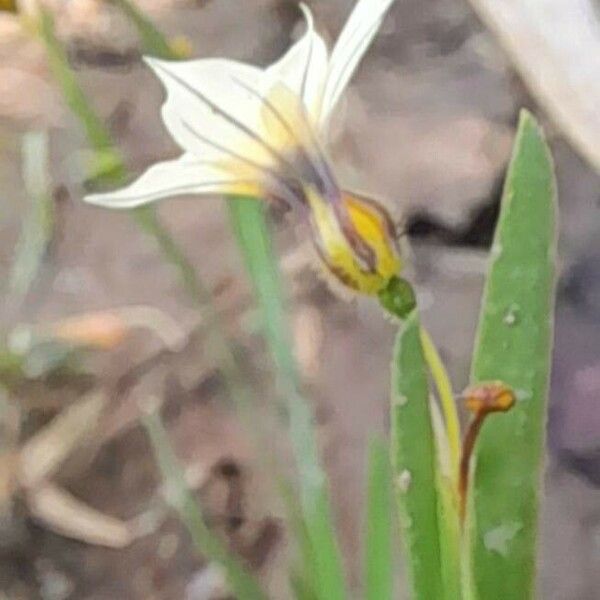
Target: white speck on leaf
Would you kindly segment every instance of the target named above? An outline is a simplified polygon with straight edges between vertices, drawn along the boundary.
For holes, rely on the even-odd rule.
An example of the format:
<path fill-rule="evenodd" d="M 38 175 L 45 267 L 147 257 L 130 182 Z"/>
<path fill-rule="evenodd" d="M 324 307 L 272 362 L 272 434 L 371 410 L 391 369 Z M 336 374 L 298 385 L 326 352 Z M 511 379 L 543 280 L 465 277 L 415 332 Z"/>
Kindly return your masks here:
<path fill-rule="evenodd" d="M 407 515 L 403 515 L 405 516 L 401 517 L 401 522 L 402 526 L 406 529 L 410 529 L 412 527 L 413 523 L 412 518 Z"/>
<path fill-rule="evenodd" d="M 519 319 L 519 308 L 517 304 L 513 304 L 508 307 L 505 313 L 503 319 L 504 324 L 508 326 L 512 326 L 518 323 Z"/>
<path fill-rule="evenodd" d="M 486 532 L 483 539 L 484 545 L 487 550 L 491 552 L 495 552 L 503 556 L 507 556 L 509 552 L 509 544 L 515 536 L 523 527 L 522 523 L 514 522 L 510 522 L 501 525 Z"/>
<path fill-rule="evenodd" d="M 524 389 L 515 389 L 514 391 L 517 401 L 521 401 L 530 400 L 532 397 L 532 392 Z"/>
<path fill-rule="evenodd" d="M 394 402 L 396 406 L 402 406 L 406 405 L 408 401 L 408 397 L 406 395 L 400 394 L 396 394 L 394 397 Z"/>
<path fill-rule="evenodd" d="M 396 482 L 398 488 L 401 493 L 407 493 L 410 487 L 412 479 L 412 476 L 409 470 L 404 469 L 398 476 Z"/>

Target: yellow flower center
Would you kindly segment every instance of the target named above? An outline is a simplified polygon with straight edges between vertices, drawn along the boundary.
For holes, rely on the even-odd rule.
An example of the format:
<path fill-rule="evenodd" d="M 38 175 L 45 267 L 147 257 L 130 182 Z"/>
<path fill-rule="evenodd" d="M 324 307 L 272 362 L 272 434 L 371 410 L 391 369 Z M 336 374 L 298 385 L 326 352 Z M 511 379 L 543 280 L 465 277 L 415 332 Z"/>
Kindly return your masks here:
<path fill-rule="evenodd" d="M 375 295 L 386 287 L 391 278 L 399 273 L 402 263 L 396 244 L 394 225 L 385 208 L 375 201 L 343 192 L 342 200 L 348 211 L 351 222 L 360 238 L 373 252 L 375 259 L 373 270 L 369 270 L 361 263 L 342 230 L 332 207 L 318 194 L 313 190 L 309 189 L 306 194 L 312 211 L 312 224 L 316 247 L 325 266 L 343 284 L 357 292 L 370 295 Z"/>

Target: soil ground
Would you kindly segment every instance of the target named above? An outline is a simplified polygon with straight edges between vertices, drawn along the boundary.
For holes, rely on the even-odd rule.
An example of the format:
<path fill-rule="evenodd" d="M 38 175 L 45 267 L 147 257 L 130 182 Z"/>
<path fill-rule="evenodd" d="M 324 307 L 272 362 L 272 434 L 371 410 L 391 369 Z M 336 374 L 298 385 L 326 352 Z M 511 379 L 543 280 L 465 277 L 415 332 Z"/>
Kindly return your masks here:
<path fill-rule="evenodd" d="M 332 149 L 343 180 L 387 198 L 404 222 L 412 244 L 411 269 L 426 322 L 450 368 L 457 390 L 466 384 L 489 239 L 520 105 L 537 109 L 496 44 L 464 3 L 457 0 L 407 0 L 398 2 L 353 83 Z M 547 600 L 595 600 L 600 588 L 600 427 L 600 306 L 598 302 L 600 251 L 597 234 L 600 181 L 547 122 L 557 166 L 562 214 L 560 278 L 545 498 L 541 530 L 540 598 Z M 290 302 L 290 319 L 309 397 L 314 404 L 324 460 L 329 474 L 347 567 L 356 587 L 360 579 L 361 519 L 367 438 L 386 429 L 390 351 L 395 329 L 369 301 L 339 301 L 305 264 L 295 226 L 276 218 L 276 236 Z M 0 315 L 6 330 L 17 322 L 45 322 L 85 311 L 137 304 L 159 307 L 191 331 L 198 317 L 171 268 L 164 264 L 152 242 L 139 231 L 127 215 L 83 206 L 79 159 L 83 141 L 72 118 L 66 116 L 51 131 L 52 178 L 70 193 L 60 206 L 57 234 L 38 280 L 22 306 L 3 306 Z M 159 361 L 140 378 L 144 393 L 163 396 L 166 421 L 179 456 L 203 480 L 197 495 L 207 514 L 238 551 L 255 561 L 277 598 L 285 598 L 277 568 L 286 549 L 286 534 L 267 490 L 268 475 L 252 453 L 248 433 L 234 415 L 202 330 L 174 357 Z M 13 508 L 7 543 L 0 543 L 0 596 L 12 599 L 204 599 L 214 574 L 193 552 L 180 523 L 171 515 L 125 549 L 111 550 L 67 539 L 30 519 L 19 501 Z M 221 200 L 179 200 L 161 204 L 160 213 L 216 296 L 265 415 L 276 401 L 269 360 L 259 336 L 247 286 Z M 159 478 L 133 402 L 119 397 L 87 446 L 60 471 L 60 484 L 93 507 L 126 520 L 155 514 L 160 503 Z M 296 7 L 288 2 L 217 0 L 196 5 L 182 3 L 161 17 L 166 31 L 188 35 L 198 56 L 221 55 L 264 64 L 278 56 L 301 27 Z M 130 41 L 133 59 L 126 65 L 89 64 L 98 51 L 79 42 L 73 55 L 83 84 L 101 113 L 111 121 L 131 168 L 137 172 L 150 163 L 177 154 L 157 116 L 163 92 L 136 57 L 135 41 Z M 4 279 L 9 267 L 25 204 L 18 164 L 19 135 L 30 123 L 5 120 L 0 123 L 0 176 L 5 214 L 0 225 L 0 267 Z M 98 384 L 109 386 L 160 349 L 153 337 L 140 333 L 113 353 L 93 359 Z M 350 1 L 311 2 L 318 22 L 330 33 L 337 32 L 351 5 Z M 34 424 L 47 417 L 32 411 Z"/>

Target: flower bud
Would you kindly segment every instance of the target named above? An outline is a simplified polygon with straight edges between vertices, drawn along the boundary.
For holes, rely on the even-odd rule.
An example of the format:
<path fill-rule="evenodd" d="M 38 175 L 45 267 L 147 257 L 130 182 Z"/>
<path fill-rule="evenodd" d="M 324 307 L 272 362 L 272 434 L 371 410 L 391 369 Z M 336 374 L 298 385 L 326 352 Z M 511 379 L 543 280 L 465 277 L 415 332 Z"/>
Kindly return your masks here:
<path fill-rule="evenodd" d="M 462 395 L 465 401 L 465 405 L 468 410 L 474 414 L 498 412 L 505 412 L 511 409 L 516 400 L 514 392 L 509 386 L 500 381 L 492 381 L 490 382 L 478 383 L 466 389 Z"/>
<path fill-rule="evenodd" d="M 344 286 L 362 294 L 375 295 L 385 289 L 393 278 L 400 272 L 402 264 L 396 241 L 396 234 L 393 222 L 384 206 L 374 200 L 343 192 L 341 199 L 343 208 L 348 216 L 348 223 L 342 222 L 337 211 L 317 193 L 308 191 L 307 198 L 309 203 L 313 240 L 319 256 L 327 270 Z"/>

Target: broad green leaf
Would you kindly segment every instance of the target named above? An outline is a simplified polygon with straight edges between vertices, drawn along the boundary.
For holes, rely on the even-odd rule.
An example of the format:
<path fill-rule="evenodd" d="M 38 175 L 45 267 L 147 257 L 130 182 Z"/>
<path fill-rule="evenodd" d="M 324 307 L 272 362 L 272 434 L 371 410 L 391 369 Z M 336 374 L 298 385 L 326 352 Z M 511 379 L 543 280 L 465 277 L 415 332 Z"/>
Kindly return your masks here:
<path fill-rule="evenodd" d="M 540 130 L 532 116 L 523 110 L 505 186 L 499 219 L 491 252 L 491 263 L 487 279 L 472 369 L 472 382 L 501 380 L 514 389 L 519 402 L 509 413 L 497 415 L 484 425 L 475 451 L 475 468 L 470 506 L 475 510 L 468 517 L 475 594 L 481 600 L 526 600 L 534 596 L 538 506 L 542 484 L 541 473 L 544 448 L 548 386 L 552 344 L 556 249 L 556 190 L 551 157 Z"/>
<path fill-rule="evenodd" d="M 364 563 L 365 567 L 364 596 L 365 600 L 393 600 L 393 503 L 389 449 L 387 443 L 380 439 L 372 438 L 369 448 L 369 458 L 367 500 L 367 514 L 365 538 L 365 550 Z"/>
<path fill-rule="evenodd" d="M 395 488 L 409 577 L 412 600 L 443 599 L 442 570 L 440 548 L 440 528 L 438 522 L 438 503 L 436 487 L 436 451 L 429 409 L 429 389 L 420 335 L 420 327 L 417 312 L 413 311 L 401 326 L 396 341 L 392 365 L 392 387 L 391 426 L 392 460 Z"/>

